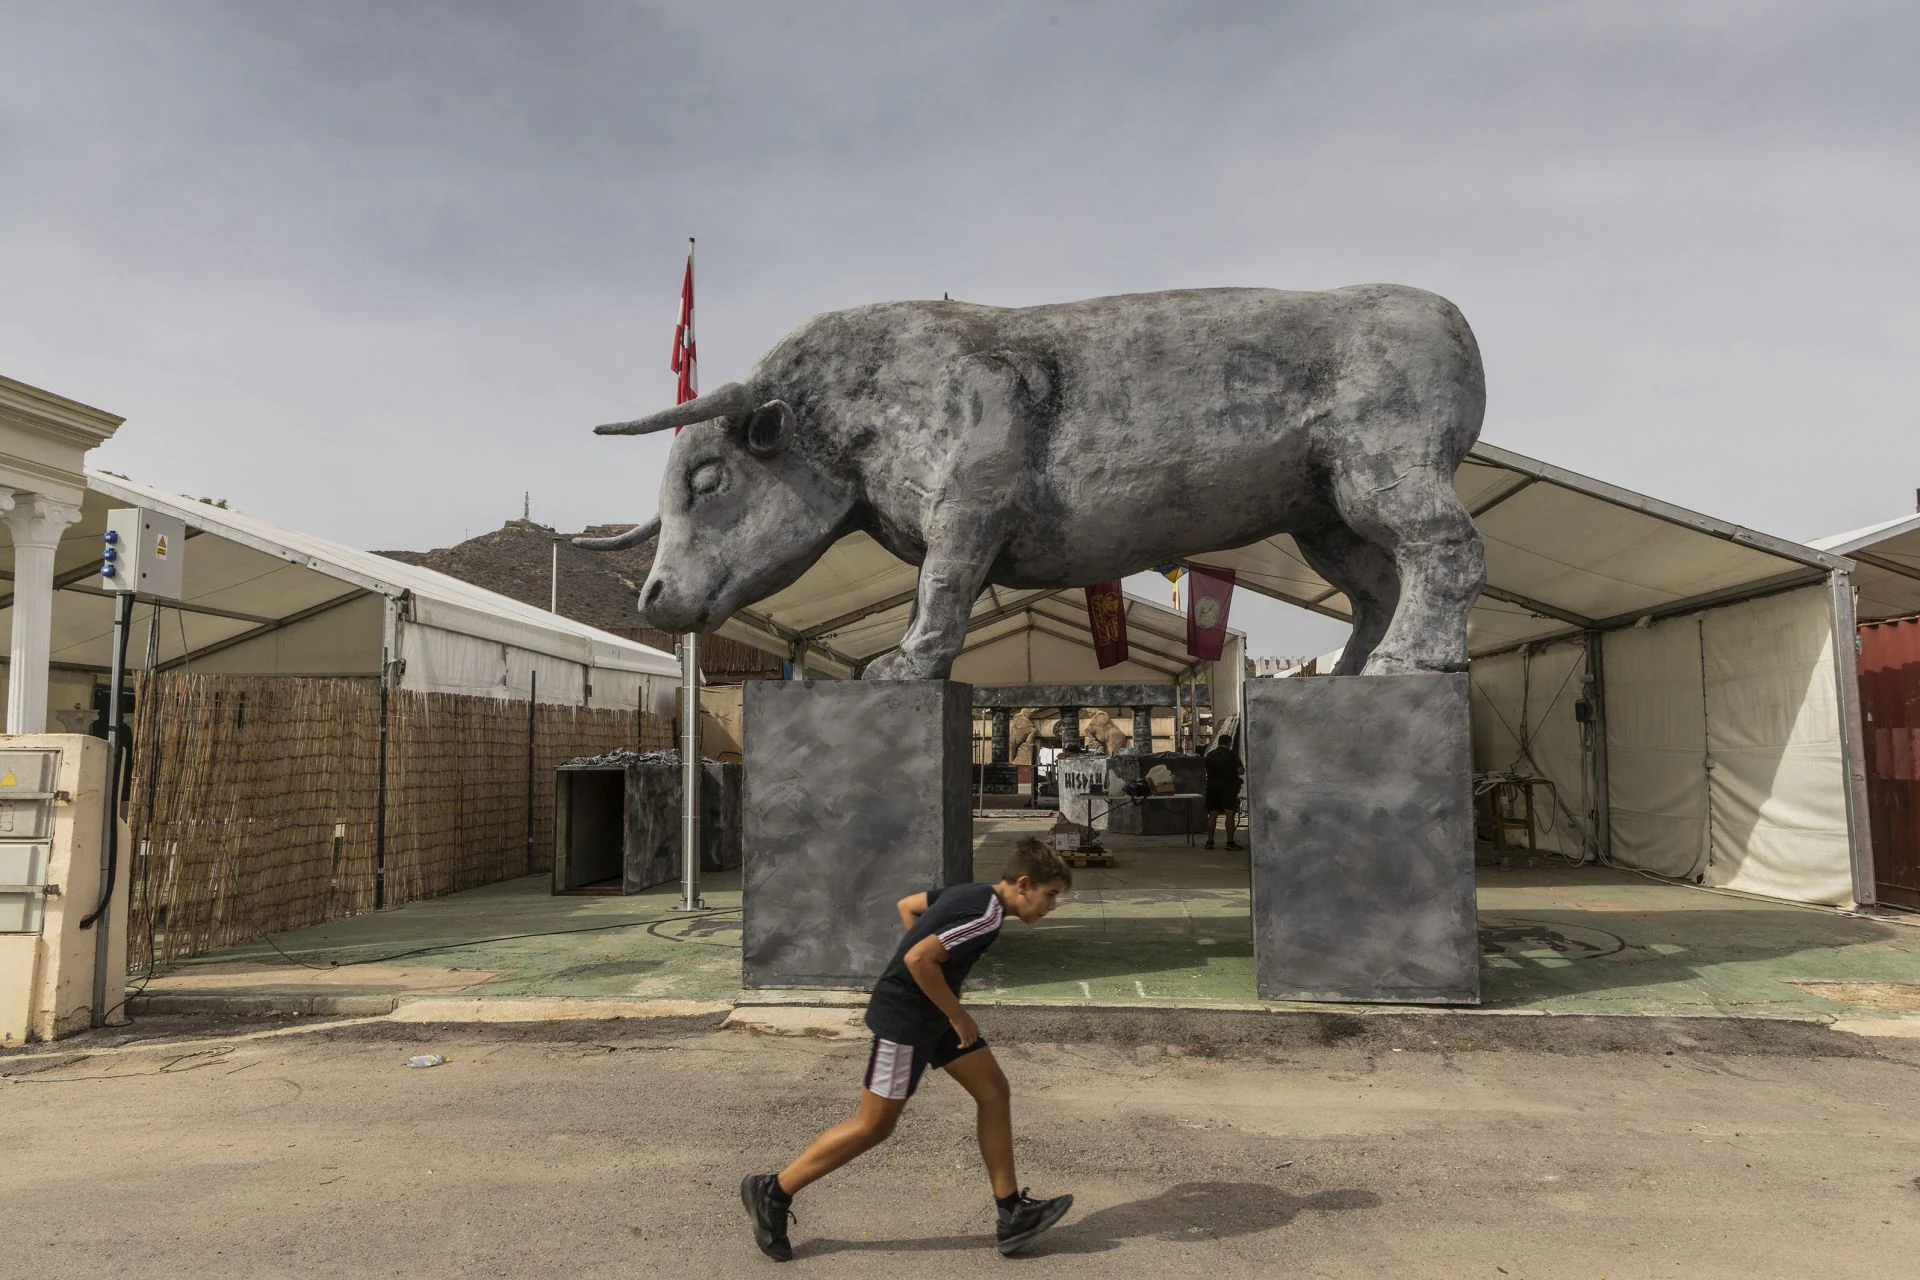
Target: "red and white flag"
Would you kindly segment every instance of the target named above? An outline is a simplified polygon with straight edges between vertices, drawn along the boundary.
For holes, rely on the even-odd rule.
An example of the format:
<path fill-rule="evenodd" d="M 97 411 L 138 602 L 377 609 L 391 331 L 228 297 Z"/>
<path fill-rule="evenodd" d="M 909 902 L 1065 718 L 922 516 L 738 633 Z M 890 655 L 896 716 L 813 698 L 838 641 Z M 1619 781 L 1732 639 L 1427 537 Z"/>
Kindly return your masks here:
<path fill-rule="evenodd" d="M 697 396 L 697 355 L 694 324 L 694 264 L 692 239 L 685 271 L 679 316 L 674 335 L 674 348 L 669 368 L 678 375 L 677 403 L 686 403 Z"/>

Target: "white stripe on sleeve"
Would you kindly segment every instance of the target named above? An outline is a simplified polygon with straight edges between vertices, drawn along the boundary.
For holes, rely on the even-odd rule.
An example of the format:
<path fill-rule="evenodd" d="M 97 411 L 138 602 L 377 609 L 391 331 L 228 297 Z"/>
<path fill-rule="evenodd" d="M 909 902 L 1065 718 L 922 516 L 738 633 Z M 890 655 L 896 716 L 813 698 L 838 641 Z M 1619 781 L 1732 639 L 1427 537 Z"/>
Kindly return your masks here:
<path fill-rule="evenodd" d="M 1003 910 L 997 895 L 990 899 L 987 910 L 980 916 L 972 920 L 961 923 L 938 935 L 943 946 L 950 951 L 956 946 L 997 929 L 1003 919 Z"/>

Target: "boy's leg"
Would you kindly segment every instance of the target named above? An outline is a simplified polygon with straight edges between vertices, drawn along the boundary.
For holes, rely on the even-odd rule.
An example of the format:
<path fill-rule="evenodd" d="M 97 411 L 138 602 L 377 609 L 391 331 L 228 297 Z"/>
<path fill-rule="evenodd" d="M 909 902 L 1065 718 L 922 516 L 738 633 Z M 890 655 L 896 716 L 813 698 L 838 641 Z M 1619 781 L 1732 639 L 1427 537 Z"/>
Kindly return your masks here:
<path fill-rule="evenodd" d="M 1019 1191 L 1014 1159 L 1011 1122 L 1010 1085 L 989 1048 L 982 1047 L 965 1053 L 947 1064 L 945 1070 L 976 1100 L 978 1139 L 980 1150 L 991 1180 L 995 1198 L 1011 1197 Z"/>
<path fill-rule="evenodd" d="M 778 1185 L 786 1195 L 792 1196 L 805 1186 L 842 1166 L 883 1141 L 891 1135 L 907 1100 L 883 1098 L 870 1090 L 862 1089 L 856 1115 L 825 1131 L 797 1158 L 778 1174 Z"/>

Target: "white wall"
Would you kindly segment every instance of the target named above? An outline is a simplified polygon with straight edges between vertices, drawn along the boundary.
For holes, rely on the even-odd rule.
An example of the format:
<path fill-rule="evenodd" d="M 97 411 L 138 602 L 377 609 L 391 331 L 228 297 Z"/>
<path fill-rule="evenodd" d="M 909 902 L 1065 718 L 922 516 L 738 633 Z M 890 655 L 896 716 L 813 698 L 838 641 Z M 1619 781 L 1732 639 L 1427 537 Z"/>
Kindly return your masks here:
<path fill-rule="evenodd" d="M 1840 905 L 1852 903 L 1851 859 L 1828 590 L 1821 585 L 1607 634 L 1603 639 L 1614 859 L 1624 864 L 1789 900 Z"/>
<path fill-rule="evenodd" d="M 1794 901 L 1839 905 L 1852 903 L 1851 857 L 1828 592 L 1822 585 L 1606 633 L 1602 639 L 1612 859 L 1623 866 Z M 1585 642 L 1576 640 L 1475 660 L 1471 667 L 1475 772 L 1519 772 L 1551 779 L 1563 805 L 1537 843 L 1573 856 L 1581 850 L 1580 826 L 1568 818 L 1594 808 L 1590 743 L 1574 714 L 1585 668 Z M 1535 794 L 1542 815 L 1556 808 L 1543 790 Z"/>

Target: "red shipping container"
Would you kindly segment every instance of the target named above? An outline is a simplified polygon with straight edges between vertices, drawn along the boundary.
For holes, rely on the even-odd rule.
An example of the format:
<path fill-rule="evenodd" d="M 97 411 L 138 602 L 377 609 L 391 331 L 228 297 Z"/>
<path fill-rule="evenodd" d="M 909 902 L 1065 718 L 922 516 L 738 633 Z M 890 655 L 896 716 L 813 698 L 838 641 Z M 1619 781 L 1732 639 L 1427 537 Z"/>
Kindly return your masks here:
<path fill-rule="evenodd" d="M 1920 908 L 1920 616 L 1860 625 L 1859 678 L 1867 755 L 1867 787 L 1878 900 L 1889 904 Z"/>

